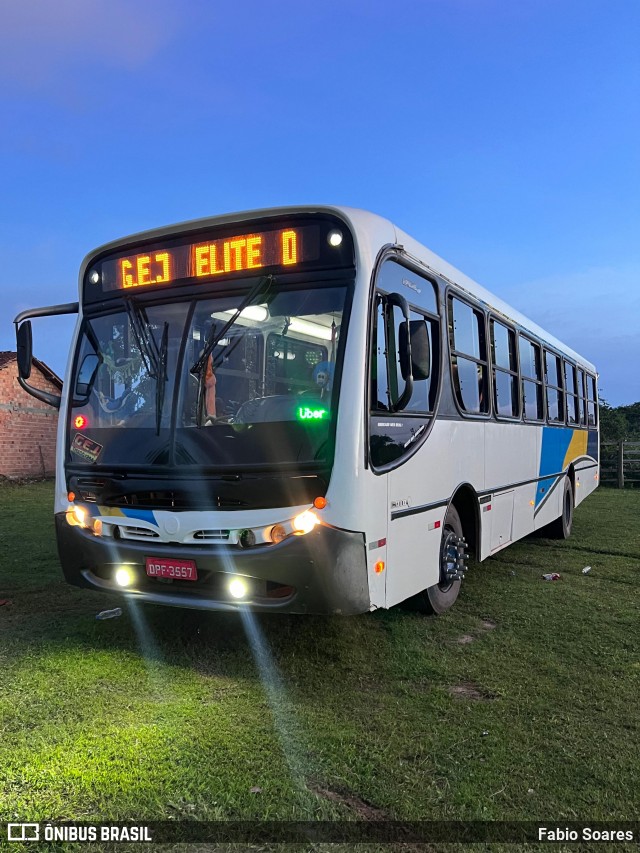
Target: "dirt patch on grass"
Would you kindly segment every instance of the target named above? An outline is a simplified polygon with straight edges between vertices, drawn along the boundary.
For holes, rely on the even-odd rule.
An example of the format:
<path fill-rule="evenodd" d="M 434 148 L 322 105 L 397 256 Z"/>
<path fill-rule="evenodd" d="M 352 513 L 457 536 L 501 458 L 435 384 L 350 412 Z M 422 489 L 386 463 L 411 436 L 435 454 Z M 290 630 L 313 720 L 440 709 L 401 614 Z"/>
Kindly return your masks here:
<path fill-rule="evenodd" d="M 447 688 L 450 695 L 457 699 L 463 700 L 482 701 L 486 702 L 494 700 L 498 697 L 489 691 L 477 685 L 470 682 L 464 682 L 457 685 L 451 686 Z"/>
<path fill-rule="evenodd" d="M 492 630 L 496 628 L 497 624 L 490 620 L 486 619 L 481 621 L 481 627 L 485 630 Z"/>
<path fill-rule="evenodd" d="M 386 821 L 395 819 L 385 810 L 375 806 L 353 793 L 344 788 L 328 787 L 315 782 L 307 785 L 308 790 L 320 797 L 348 808 L 362 821 Z M 436 848 L 428 844 L 417 842 L 410 832 L 399 826 L 398 835 L 393 844 L 394 849 L 406 853 L 436 853 Z"/>
<path fill-rule="evenodd" d="M 475 637 L 472 636 L 472 635 L 466 634 L 458 638 L 456 642 L 462 645 L 469 644 L 475 641 Z"/>
<path fill-rule="evenodd" d="M 367 821 L 380 820 L 389 820 L 390 816 L 386 811 L 369 803 L 351 792 L 341 788 L 331 788 L 317 784 L 312 783 L 307 786 L 312 793 L 325 799 L 347 807 L 357 815 L 359 819 Z"/>

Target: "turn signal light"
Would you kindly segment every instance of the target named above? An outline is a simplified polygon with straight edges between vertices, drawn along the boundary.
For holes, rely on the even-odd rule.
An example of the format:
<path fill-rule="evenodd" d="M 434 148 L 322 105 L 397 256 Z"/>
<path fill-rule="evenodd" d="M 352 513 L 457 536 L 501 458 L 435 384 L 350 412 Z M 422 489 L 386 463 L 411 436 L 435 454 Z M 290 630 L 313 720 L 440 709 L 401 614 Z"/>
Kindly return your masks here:
<path fill-rule="evenodd" d="M 319 510 L 324 509 L 327 505 L 327 501 L 325 497 L 316 497 L 313 502 L 314 507 Z"/>
<path fill-rule="evenodd" d="M 275 524 L 271 529 L 268 534 L 271 542 L 277 544 L 284 540 L 287 535 L 287 532 L 282 524 Z"/>

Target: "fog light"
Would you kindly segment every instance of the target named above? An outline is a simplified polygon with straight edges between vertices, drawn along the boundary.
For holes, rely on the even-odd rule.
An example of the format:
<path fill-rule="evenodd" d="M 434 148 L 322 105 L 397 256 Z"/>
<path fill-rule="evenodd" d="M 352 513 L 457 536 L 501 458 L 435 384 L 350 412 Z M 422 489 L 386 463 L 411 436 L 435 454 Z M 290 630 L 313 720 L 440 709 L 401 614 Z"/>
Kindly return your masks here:
<path fill-rule="evenodd" d="M 78 524 L 84 527 L 86 518 L 86 512 L 83 508 L 79 506 L 75 506 L 73 510 L 74 515 Z"/>
<path fill-rule="evenodd" d="M 270 530 L 268 535 L 272 543 L 277 544 L 284 540 L 287 536 L 287 532 L 282 524 L 275 524 Z"/>
<path fill-rule="evenodd" d="M 297 533 L 304 534 L 311 532 L 318 522 L 318 519 L 314 513 L 308 510 L 296 516 L 293 520 L 293 528 Z"/>
<path fill-rule="evenodd" d="M 120 567 L 116 572 L 114 578 L 116 582 L 119 586 L 124 587 L 130 586 L 133 582 L 134 578 L 133 574 L 131 570 L 125 567 Z"/>
<path fill-rule="evenodd" d="M 96 536 L 101 536 L 103 531 L 103 523 L 101 519 L 97 518 L 93 520 L 92 526 L 93 532 Z"/>
<path fill-rule="evenodd" d="M 248 593 L 248 585 L 241 579 L 236 577 L 230 581 L 228 588 L 230 594 L 233 598 L 240 599 L 245 598 Z"/>
<path fill-rule="evenodd" d="M 256 536 L 253 530 L 249 529 L 245 529 L 240 532 L 238 539 L 238 544 L 243 548 L 253 547 L 256 543 Z"/>

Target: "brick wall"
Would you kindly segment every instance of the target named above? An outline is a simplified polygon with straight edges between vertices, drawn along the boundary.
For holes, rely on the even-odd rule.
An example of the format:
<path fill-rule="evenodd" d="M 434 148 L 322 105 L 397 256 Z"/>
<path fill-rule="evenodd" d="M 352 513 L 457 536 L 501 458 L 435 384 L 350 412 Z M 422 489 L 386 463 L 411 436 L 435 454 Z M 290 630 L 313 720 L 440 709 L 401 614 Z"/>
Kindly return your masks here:
<path fill-rule="evenodd" d="M 0 367 L 0 477 L 35 477 L 52 476 L 55 472 L 55 457 L 58 410 L 37 400 L 25 392 L 19 385 L 17 379 L 17 365 L 14 358 Z M 35 387 L 59 394 L 59 388 L 39 371 L 34 364 L 29 382 Z"/>

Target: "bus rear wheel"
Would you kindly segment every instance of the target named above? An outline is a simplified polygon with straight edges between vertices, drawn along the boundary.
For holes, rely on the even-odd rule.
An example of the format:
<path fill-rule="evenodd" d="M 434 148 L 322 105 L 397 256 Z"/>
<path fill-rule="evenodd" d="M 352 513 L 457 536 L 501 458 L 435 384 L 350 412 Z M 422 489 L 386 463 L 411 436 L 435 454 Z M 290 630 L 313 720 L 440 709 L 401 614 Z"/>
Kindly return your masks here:
<path fill-rule="evenodd" d="M 549 538 L 560 539 L 568 539 L 571 533 L 574 509 L 574 499 L 572 483 L 568 476 L 564 480 L 562 507 L 562 512 L 561 516 L 545 528 L 545 533 Z"/>
<path fill-rule="evenodd" d="M 464 541 L 462 524 L 458 512 L 454 506 L 450 506 L 446 514 L 443 526 L 440 550 L 440 579 L 438 583 L 426 589 L 418 595 L 420 609 L 426 613 L 437 615 L 442 614 L 452 607 L 459 595 L 461 584 L 461 579 L 452 579 L 452 575 L 459 571 L 461 556 Z M 461 568 L 464 572 L 464 563 Z"/>

